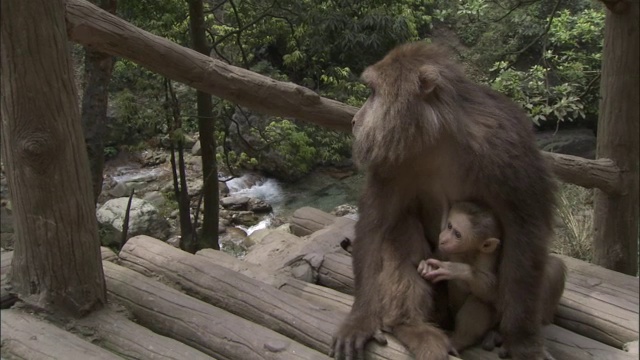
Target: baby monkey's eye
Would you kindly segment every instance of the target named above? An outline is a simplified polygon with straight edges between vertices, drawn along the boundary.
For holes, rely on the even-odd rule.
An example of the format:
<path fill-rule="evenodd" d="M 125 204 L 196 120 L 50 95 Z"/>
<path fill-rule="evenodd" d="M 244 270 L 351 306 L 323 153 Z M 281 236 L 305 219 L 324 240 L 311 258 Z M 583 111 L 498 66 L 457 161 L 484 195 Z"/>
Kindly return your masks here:
<path fill-rule="evenodd" d="M 452 228 L 452 226 L 450 222 L 448 222 L 447 225 L 447 229 L 451 230 Z"/>
<path fill-rule="evenodd" d="M 459 231 L 455 231 L 454 234 L 457 239 L 460 239 L 461 237 L 461 233 Z"/>

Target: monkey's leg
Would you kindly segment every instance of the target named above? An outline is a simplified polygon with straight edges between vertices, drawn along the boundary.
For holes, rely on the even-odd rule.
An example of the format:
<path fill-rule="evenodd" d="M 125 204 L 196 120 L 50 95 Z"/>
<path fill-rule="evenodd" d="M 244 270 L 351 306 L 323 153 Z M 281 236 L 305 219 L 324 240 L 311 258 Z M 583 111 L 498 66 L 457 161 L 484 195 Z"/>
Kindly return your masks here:
<path fill-rule="evenodd" d="M 355 278 L 355 298 L 351 311 L 334 336 L 329 356 L 348 360 L 364 358 L 364 348 L 367 342 L 372 338 L 382 344 L 386 344 L 386 339 L 382 333 L 382 321 L 381 317 L 384 312 L 379 298 L 384 295 L 384 287 L 380 280 L 383 270 L 381 264 L 387 261 L 393 254 L 382 251 L 383 235 L 367 222 L 365 216 L 365 220 L 361 219 L 356 225 L 356 240 L 353 244 L 352 250 L 353 266 Z M 366 241 L 358 241 L 358 239 L 366 239 Z"/>
<path fill-rule="evenodd" d="M 505 221 L 506 225 L 503 252 L 499 273 L 499 302 L 497 307 L 502 311 L 500 318 L 500 332 L 504 339 L 503 347 L 514 360 L 544 360 L 544 354 L 543 339 L 541 333 L 542 311 L 542 287 L 546 262 L 548 255 L 547 241 L 541 234 L 542 230 L 529 229 L 515 220 Z"/>
<path fill-rule="evenodd" d="M 397 337 L 414 355 L 416 360 L 448 360 L 448 354 L 457 355 L 456 351 L 451 346 L 449 340 L 443 331 L 428 323 L 421 324 L 415 323 L 413 324 L 402 324 L 395 327 L 393 331 Z"/>
<path fill-rule="evenodd" d="M 482 302 L 474 296 L 470 295 L 465 302 L 456 315 L 456 319 L 454 331 L 451 340 L 453 345 L 458 352 L 479 342 L 487 332 L 495 326 L 496 322 L 496 314 L 490 305 Z"/>

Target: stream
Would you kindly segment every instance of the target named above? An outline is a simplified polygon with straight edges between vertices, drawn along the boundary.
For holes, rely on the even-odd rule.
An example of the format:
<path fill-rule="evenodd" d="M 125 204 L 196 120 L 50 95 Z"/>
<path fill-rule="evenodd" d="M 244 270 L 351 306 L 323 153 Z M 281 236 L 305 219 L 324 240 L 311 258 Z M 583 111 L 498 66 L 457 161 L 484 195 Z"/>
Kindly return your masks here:
<path fill-rule="evenodd" d="M 288 219 L 296 209 L 306 206 L 310 206 L 328 212 L 340 205 L 349 204 L 356 205 L 364 177 L 360 174 L 355 174 L 343 179 L 337 179 L 321 171 L 317 171 L 294 183 L 286 183 L 270 178 L 248 175 L 233 179 L 227 182 L 231 195 L 241 195 L 260 199 L 270 204 L 274 211 L 259 223 L 249 228 L 240 227 L 249 234 L 252 232 L 269 226 L 274 216 L 281 218 Z"/>

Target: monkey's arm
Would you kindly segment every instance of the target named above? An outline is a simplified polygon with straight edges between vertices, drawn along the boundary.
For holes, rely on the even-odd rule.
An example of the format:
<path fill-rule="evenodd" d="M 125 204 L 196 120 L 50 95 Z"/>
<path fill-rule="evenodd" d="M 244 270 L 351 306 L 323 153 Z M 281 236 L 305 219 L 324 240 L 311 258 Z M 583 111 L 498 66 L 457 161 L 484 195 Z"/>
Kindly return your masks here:
<path fill-rule="evenodd" d="M 419 271 L 424 278 L 433 282 L 445 280 L 455 280 L 464 281 L 468 284 L 470 292 L 479 299 L 486 302 L 492 302 L 496 300 L 497 286 L 496 276 L 492 272 L 472 267 L 471 265 L 464 263 L 440 261 L 436 259 L 427 259 L 426 266 L 422 266 Z"/>

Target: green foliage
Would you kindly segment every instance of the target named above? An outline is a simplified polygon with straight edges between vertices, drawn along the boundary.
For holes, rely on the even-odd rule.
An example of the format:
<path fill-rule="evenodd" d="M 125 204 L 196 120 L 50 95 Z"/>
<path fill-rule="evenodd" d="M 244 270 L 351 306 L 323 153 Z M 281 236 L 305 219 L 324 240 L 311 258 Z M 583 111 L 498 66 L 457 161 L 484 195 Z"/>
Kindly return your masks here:
<path fill-rule="evenodd" d="M 483 0 L 464 0 L 457 2 L 439 2 L 436 17 L 452 26 L 464 44 L 473 47 L 463 55 L 467 62 L 478 68 L 481 80 L 488 82 L 492 87 L 513 99 L 524 107 L 537 125 L 543 125 L 545 121 L 554 124 L 562 121 L 587 120 L 594 122 L 597 117 L 600 66 L 604 23 L 604 11 L 597 4 L 584 0 L 564 4 L 551 0 L 542 0 L 524 3 L 510 0 L 493 1 Z"/>

